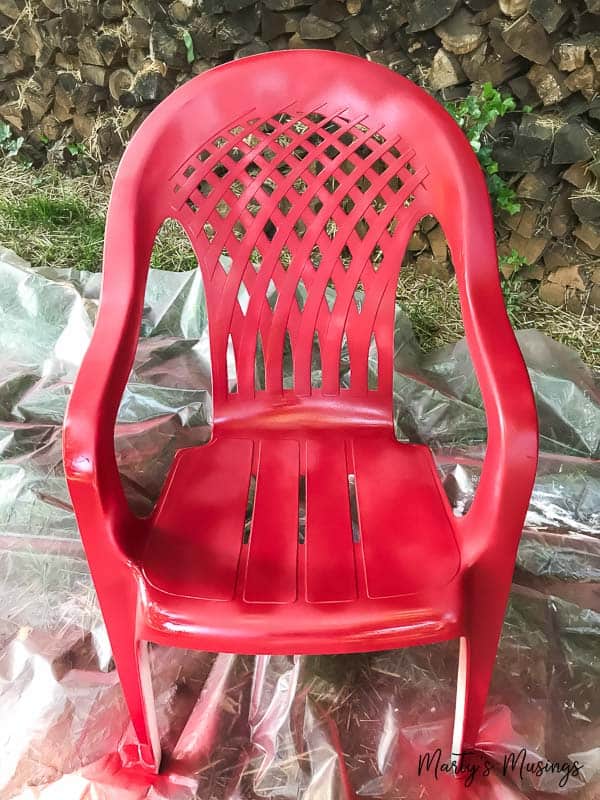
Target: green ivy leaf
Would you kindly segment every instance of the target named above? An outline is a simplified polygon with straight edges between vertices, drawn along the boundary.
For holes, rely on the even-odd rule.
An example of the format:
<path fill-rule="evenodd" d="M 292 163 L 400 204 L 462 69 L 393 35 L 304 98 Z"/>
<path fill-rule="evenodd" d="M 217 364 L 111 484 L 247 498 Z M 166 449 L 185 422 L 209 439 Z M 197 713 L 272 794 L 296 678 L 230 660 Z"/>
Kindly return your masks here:
<path fill-rule="evenodd" d="M 470 95 L 459 102 L 447 103 L 446 108 L 464 131 L 486 175 L 489 191 L 495 206 L 512 214 L 518 213 L 520 206 L 514 191 L 498 173 L 498 163 L 493 159 L 491 147 L 487 145 L 487 129 L 500 117 L 516 109 L 516 101 L 509 95 L 502 95 L 489 81 L 482 85 L 480 95 Z"/>
<path fill-rule="evenodd" d="M 185 46 L 186 50 L 186 54 L 187 62 L 190 64 L 194 62 L 195 58 L 194 46 L 192 37 L 189 31 L 185 30 L 182 35 L 183 42 Z"/>
<path fill-rule="evenodd" d="M 67 148 L 68 152 L 73 156 L 83 155 L 85 152 L 83 145 L 80 143 L 68 143 Z"/>
<path fill-rule="evenodd" d="M 522 268 L 527 265 L 527 260 L 513 247 L 509 255 L 504 255 L 500 256 L 499 261 L 500 265 L 507 265 L 512 266 L 516 269 L 514 271 L 518 270 Z"/>

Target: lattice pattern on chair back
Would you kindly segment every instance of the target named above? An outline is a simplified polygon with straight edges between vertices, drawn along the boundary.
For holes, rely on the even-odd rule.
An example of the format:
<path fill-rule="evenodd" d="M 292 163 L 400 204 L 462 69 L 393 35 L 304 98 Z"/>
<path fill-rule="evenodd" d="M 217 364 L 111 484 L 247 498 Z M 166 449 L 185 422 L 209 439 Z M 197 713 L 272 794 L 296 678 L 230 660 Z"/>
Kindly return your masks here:
<path fill-rule="evenodd" d="M 301 397 L 317 394 L 332 396 L 344 391 L 359 397 L 375 391 L 391 395 L 394 298 L 398 273 L 407 240 L 419 216 L 427 169 L 409 145 L 365 115 L 323 105 L 313 111 L 300 111 L 292 104 L 266 118 L 250 110 L 201 145 L 171 178 L 173 213 L 189 234 L 203 273 L 208 307 L 215 400 L 229 396 L 252 397 L 259 391 L 281 395 L 284 346 L 291 350 L 294 395 Z M 343 344 L 347 344 L 350 367 L 350 386 L 340 390 L 340 355 Z M 236 375 L 227 372 L 227 350 L 235 353 Z M 321 380 L 311 379 L 311 362 L 321 363 Z M 368 379 L 368 353 L 377 366 Z"/>

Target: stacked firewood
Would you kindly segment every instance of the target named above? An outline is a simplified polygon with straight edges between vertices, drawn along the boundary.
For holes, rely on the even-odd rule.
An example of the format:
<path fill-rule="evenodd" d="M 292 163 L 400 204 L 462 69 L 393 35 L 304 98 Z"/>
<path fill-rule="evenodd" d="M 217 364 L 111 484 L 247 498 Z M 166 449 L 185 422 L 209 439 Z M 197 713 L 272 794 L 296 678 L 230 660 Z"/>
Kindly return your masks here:
<path fill-rule="evenodd" d="M 500 252 L 505 254 L 504 271 L 514 268 L 514 251 L 527 262 L 526 277 L 539 281 L 543 299 L 578 312 L 600 307 L 600 0 L 315 0 L 93 0 L 0 0 L 0 116 L 17 136 L 23 136 L 22 154 L 35 164 L 45 160 L 79 169 L 91 159 L 107 164 L 117 160 L 129 136 L 151 109 L 180 83 L 220 62 L 270 50 L 311 47 L 352 53 L 384 65 L 411 78 L 447 102 L 462 98 L 487 81 L 516 98 L 518 111 L 503 118 L 493 131 L 493 156 L 522 206 L 519 214 L 499 214 Z M 417 233 L 410 244 L 426 271 L 446 275 L 447 254 L 442 234 L 436 227 Z"/>

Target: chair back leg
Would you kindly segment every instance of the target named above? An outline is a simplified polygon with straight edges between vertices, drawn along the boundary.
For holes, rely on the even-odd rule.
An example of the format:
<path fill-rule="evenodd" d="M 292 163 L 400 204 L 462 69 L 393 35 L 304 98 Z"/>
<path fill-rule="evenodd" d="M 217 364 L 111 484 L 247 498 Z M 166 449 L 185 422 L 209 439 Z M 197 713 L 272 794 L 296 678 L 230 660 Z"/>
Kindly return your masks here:
<path fill-rule="evenodd" d="M 466 595 L 468 607 L 466 634 L 460 638 L 456 704 L 452 746 L 453 761 L 459 766 L 465 761 L 464 754 L 473 750 L 477 743 L 479 730 L 483 717 L 490 684 L 496 660 L 510 586 L 510 577 L 497 575 L 495 580 L 483 574 L 475 576 L 471 575 L 470 585 Z"/>

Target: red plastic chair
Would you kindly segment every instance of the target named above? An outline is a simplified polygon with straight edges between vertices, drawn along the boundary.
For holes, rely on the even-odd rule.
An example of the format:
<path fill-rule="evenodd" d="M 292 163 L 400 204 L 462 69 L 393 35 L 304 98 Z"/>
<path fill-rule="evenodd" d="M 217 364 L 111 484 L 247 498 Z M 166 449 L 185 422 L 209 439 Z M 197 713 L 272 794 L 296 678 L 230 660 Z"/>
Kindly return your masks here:
<path fill-rule="evenodd" d="M 255 56 L 212 69 L 178 89 L 153 112 L 129 145 L 115 181 L 107 222 L 102 298 L 94 334 L 74 387 L 65 423 L 64 458 L 71 495 L 144 766 L 158 770 L 160 754 L 145 643 L 253 654 L 347 653 L 461 639 L 454 751 L 475 745 L 493 667 L 519 540 L 536 470 L 537 440 L 536 412 L 526 369 L 505 312 L 499 282 L 492 216 L 484 179 L 469 144 L 451 118 L 421 89 L 381 66 L 339 53 L 293 51 Z M 208 307 L 215 421 L 210 444 L 178 452 L 154 513 L 141 520 L 130 511 L 119 479 L 113 437 L 116 414 L 132 366 L 140 328 L 147 270 L 155 236 L 165 217 L 179 220 L 190 238 L 202 270 Z M 476 498 L 464 518 L 452 515 L 428 447 L 396 442 L 392 417 L 393 337 L 397 276 L 407 241 L 417 221 L 427 214 L 435 215 L 446 233 L 455 266 L 467 338 L 485 404 L 489 443 Z M 345 341 L 350 362 L 350 386 L 340 386 L 340 351 Z M 293 389 L 282 386 L 284 345 L 291 349 Z M 252 502 L 251 533 L 244 536 L 247 502 Z M 227 365 L 228 348 L 235 356 L 235 374 Z"/>

